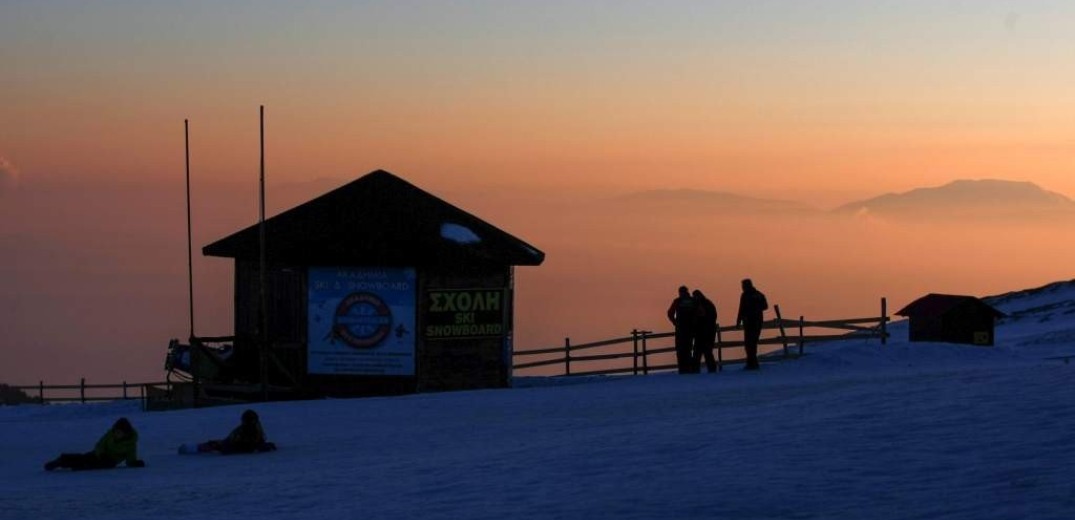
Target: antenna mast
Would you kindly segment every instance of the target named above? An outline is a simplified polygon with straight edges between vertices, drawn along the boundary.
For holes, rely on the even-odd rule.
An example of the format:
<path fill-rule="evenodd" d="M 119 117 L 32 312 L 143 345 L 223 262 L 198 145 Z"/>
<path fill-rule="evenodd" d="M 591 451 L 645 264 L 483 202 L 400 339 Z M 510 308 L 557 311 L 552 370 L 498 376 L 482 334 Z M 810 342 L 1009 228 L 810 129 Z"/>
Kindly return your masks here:
<path fill-rule="evenodd" d="M 184 124 L 185 158 L 186 198 L 187 236 L 188 256 L 188 285 L 189 307 L 189 341 L 193 342 L 195 334 L 194 299 L 193 284 L 192 233 L 190 171 L 189 134 L 189 120 L 185 119 Z"/>
<path fill-rule="evenodd" d="M 263 401 L 268 401 L 268 366 L 267 351 L 269 340 L 268 327 L 266 253 L 265 208 L 265 181 L 264 106 L 261 104 L 259 111 L 260 133 L 260 165 L 259 188 L 259 257 L 260 327 L 260 376 L 262 389 L 262 397 Z"/>

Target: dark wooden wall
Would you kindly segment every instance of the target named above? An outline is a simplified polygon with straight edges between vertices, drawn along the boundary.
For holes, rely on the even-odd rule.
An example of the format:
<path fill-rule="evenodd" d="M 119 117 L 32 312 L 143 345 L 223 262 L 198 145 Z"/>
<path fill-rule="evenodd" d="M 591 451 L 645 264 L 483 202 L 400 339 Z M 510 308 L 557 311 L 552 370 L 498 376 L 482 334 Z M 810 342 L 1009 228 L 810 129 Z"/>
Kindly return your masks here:
<path fill-rule="evenodd" d="M 496 269 L 471 273 L 419 272 L 420 286 L 418 305 L 418 329 L 423 332 L 428 321 L 429 292 L 443 289 L 504 289 L 503 335 L 495 337 L 444 339 L 431 339 L 420 332 L 418 342 L 418 391 L 450 390 L 505 387 L 510 384 L 511 366 L 511 348 L 513 304 L 513 286 L 512 271 L 509 266 Z"/>
<path fill-rule="evenodd" d="M 912 317 L 910 321 L 910 342 L 943 342 L 989 346 L 994 345 L 995 317 L 988 309 L 971 304 L 958 306 L 937 317 L 924 317 L 920 316 Z"/>
<path fill-rule="evenodd" d="M 510 385 L 512 352 L 513 314 L 513 272 L 510 266 L 458 272 L 419 271 L 416 305 L 416 373 L 414 377 L 338 376 L 306 375 L 307 309 L 307 267 L 270 266 L 267 278 L 270 354 L 276 358 L 269 363 L 270 384 L 297 388 L 307 396 L 388 395 L 412 392 L 506 387 Z M 446 289 L 494 289 L 503 291 L 502 334 L 498 336 L 442 339 L 428 338 L 423 332 L 428 320 L 429 292 Z M 234 374 L 238 380 L 254 383 L 260 381 L 259 331 L 260 327 L 260 280 L 257 262 L 237 261 L 235 275 L 235 303 L 236 367 Z"/>

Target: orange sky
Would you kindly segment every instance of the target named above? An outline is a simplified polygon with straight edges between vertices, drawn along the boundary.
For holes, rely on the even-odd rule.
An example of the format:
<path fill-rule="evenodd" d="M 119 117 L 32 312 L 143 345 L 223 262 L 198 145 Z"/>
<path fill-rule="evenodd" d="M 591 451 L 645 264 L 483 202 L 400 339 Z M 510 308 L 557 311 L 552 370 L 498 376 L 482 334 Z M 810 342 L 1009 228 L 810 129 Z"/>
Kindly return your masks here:
<path fill-rule="evenodd" d="M 979 293 L 1069 277 L 1070 250 L 1055 248 L 1058 230 L 1023 229 L 1012 237 L 1033 260 L 999 250 L 964 267 L 940 254 L 918 266 L 887 247 L 939 250 L 952 246 L 939 236 L 884 229 L 898 238 L 867 242 L 866 253 L 837 256 L 807 238 L 795 249 L 776 245 L 782 224 L 765 225 L 750 253 L 727 247 L 727 224 L 705 232 L 722 240 L 652 239 L 666 230 L 649 215 L 616 215 L 616 224 L 652 232 L 632 236 L 635 242 L 598 246 L 588 229 L 609 225 L 602 216 L 563 210 L 575 203 L 644 189 L 693 188 L 796 200 L 825 210 L 855 199 L 969 178 L 1024 180 L 1075 197 L 1075 7 L 1066 2 L 573 2 L 286 3 L 151 5 L 126 0 L 97 5 L 20 3 L 0 4 L 0 241 L 4 337 L 0 379 L 49 377 L 48 357 L 76 351 L 80 334 L 96 344 L 123 329 L 98 325 L 85 333 L 49 329 L 55 305 L 80 327 L 138 317 L 140 336 L 124 340 L 122 349 L 149 349 L 134 363 L 94 371 L 122 377 L 151 373 L 168 337 L 183 335 L 184 315 L 144 319 L 145 308 L 162 315 L 185 311 L 183 220 L 171 220 L 182 207 L 182 121 L 191 119 L 195 192 L 207 200 L 196 215 L 196 243 L 203 244 L 250 222 L 256 217 L 257 106 L 267 105 L 268 177 L 277 187 L 327 179 L 338 184 L 380 167 L 392 171 L 546 249 L 549 264 L 519 278 L 536 299 L 523 301 L 520 340 L 539 343 L 576 331 L 570 294 L 549 291 L 567 280 L 595 293 L 622 291 L 640 298 L 621 312 L 638 322 L 683 275 L 733 292 L 740 272 L 760 272 L 792 290 L 788 300 L 835 313 L 892 291 L 941 287 Z M 92 291 L 111 291 L 115 309 L 56 304 Z M 753 268 L 752 257 L 779 255 L 795 266 Z M 839 301 L 819 305 L 807 295 L 835 284 Z M 693 259 L 679 270 L 655 265 L 674 251 Z M 278 209 L 302 200 L 271 190 L 269 204 Z M 213 282 L 226 283 L 228 269 L 203 260 Z M 617 267 L 594 277 L 585 269 L 598 263 Z M 836 272 L 850 273 L 854 283 L 825 280 Z M 917 278 L 922 282 L 885 285 L 896 276 Z M 872 271 L 875 258 L 888 258 L 881 275 Z M 623 328 L 610 320 L 594 336 Z M 228 314 L 212 299 L 203 306 Z M 55 372 L 73 378 L 81 369 Z"/>

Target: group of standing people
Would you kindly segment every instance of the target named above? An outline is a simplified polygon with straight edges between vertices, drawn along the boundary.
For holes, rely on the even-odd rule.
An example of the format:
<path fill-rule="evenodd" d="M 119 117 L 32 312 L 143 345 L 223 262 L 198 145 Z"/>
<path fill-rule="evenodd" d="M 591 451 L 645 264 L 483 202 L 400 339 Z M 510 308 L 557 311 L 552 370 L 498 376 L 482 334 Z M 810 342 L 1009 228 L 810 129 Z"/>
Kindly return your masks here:
<path fill-rule="evenodd" d="M 715 304 L 697 289 L 692 292 L 685 286 L 680 286 L 678 296 L 674 299 L 667 312 L 667 316 L 675 328 L 675 347 L 678 371 L 682 374 L 700 372 L 703 357 L 708 372 L 715 372 L 717 368 L 713 353 L 717 328 L 717 313 Z M 743 328 L 746 357 L 745 370 L 756 370 L 760 368 L 757 355 L 758 343 L 764 321 L 764 311 L 769 308 L 765 295 L 754 287 L 752 280 L 745 278 L 742 282 L 742 291 L 736 323 L 736 328 Z"/>
<path fill-rule="evenodd" d="M 717 325 L 717 313 L 715 304 L 697 289 L 692 292 L 685 286 L 680 286 L 678 296 L 674 299 L 667 312 L 667 316 L 675 327 L 675 349 L 678 373 L 699 373 L 703 356 L 709 373 L 715 372 L 717 368 L 713 354 Z"/>

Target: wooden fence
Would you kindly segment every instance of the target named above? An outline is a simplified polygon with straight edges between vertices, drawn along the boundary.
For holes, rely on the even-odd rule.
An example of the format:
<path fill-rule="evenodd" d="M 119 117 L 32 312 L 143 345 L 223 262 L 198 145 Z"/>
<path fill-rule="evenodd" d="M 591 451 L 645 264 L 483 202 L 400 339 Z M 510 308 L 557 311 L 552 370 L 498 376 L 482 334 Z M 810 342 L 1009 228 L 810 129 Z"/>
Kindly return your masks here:
<path fill-rule="evenodd" d="M 651 342 L 674 337 L 674 332 L 655 332 L 635 329 L 628 336 L 581 344 L 572 344 L 570 338 L 565 338 L 563 347 L 558 347 L 514 352 L 515 357 L 546 356 L 552 358 L 514 364 L 515 371 L 563 364 L 563 375 L 647 374 L 651 372 L 677 369 L 674 363 L 661 363 L 660 356 L 676 352 L 674 346 L 651 346 Z M 779 305 L 774 305 L 775 319 L 764 322 L 763 330 L 776 331 L 776 335 L 759 339 L 759 345 L 779 345 L 785 357 L 804 354 L 805 344 L 813 342 L 826 342 L 878 338 L 883 346 L 887 341 L 887 299 L 881 298 L 881 316 L 817 321 L 807 321 L 801 315 L 798 320 L 783 319 Z M 27 393 L 39 403 L 62 402 L 88 402 L 139 399 L 145 409 L 150 400 L 163 396 L 170 396 L 186 383 L 163 382 L 104 384 L 87 384 L 85 378 L 81 378 L 79 384 L 63 385 L 47 385 L 41 380 L 38 385 L 10 386 Z M 740 331 L 734 326 L 722 326 L 718 324 L 714 349 L 718 369 L 723 369 L 724 365 L 742 363 L 744 359 L 724 359 L 723 350 L 744 347 L 744 340 L 724 340 L 725 333 Z M 584 363 L 606 362 L 630 358 L 631 366 L 581 371 L 577 368 Z M 583 355 L 577 352 L 619 345 L 629 345 L 629 351 Z M 835 329 L 845 332 L 837 334 L 806 335 L 807 329 Z M 789 335 L 788 330 L 799 332 Z"/>
<path fill-rule="evenodd" d="M 155 390 L 162 389 L 171 393 L 173 382 L 128 383 L 125 381 L 118 384 L 87 384 L 85 378 L 81 378 L 79 384 L 59 385 L 47 385 L 41 380 L 38 385 L 16 386 L 11 387 L 27 393 L 39 403 L 43 404 L 57 402 L 77 402 L 84 403 L 98 401 L 108 401 L 138 399 L 145 405 L 147 399 Z"/>
<path fill-rule="evenodd" d="M 570 338 L 564 338 L 564 346 L 515 352 L 514 357 L 542 356 L 548 359 L 513 364 L 513 371 L 559 365 L 563 366 L 563 375 L 599 375 L 622 374 L 645 375 L 652 371 L 662 371 L 676 369 L 678 365 L 661 360 L 663 354 L 675 353 L 675 346 L 653 346 L 652 341 L 675 337 L 675 332 L 656 332 L 635 329 L 627 336 L 581 344 L 572 344 Z M 800 316 L 798 320 L 786 319 L 782 317 L 779 305 L 773 306 L 777 318 L 763 322 L 763 331 L 770 330 L 777 334 L 759 339 L 759 350 L 762 345 L 779 345 L 785 358 L 804 354 L 805 344 L 810 343 L 868 339 L 877 337 L 882 345 L 886 343 L 888 336 L 887 325 L 890 320 L 887 311 L 887 299 L 881 298 L 881 315 L 872 317 L 809 321 Z M 740 339 L 731 341 L 724 339 L 725 334 L 741 330 L 733 326 L 722 326 L 718 325 L 714 350 L 719 371 L 727 364 L 744 363 L 743 358 L 724 360 L 724 350 L 745 347 L 745 342 Z M 599 362 L 607 366 L 612 361 L 630 359 L 630 366 L 587 370 L 579 370 L 579 366 L 585 363 L 592 365 Z M 619 345 L 628 345 L 629 351 L 579 355 L 577 352 Z M 807 335 L 806 330 L 833 329 L 843 332 Z M 788 330 L 798 331 L 789 335 Z"/>

